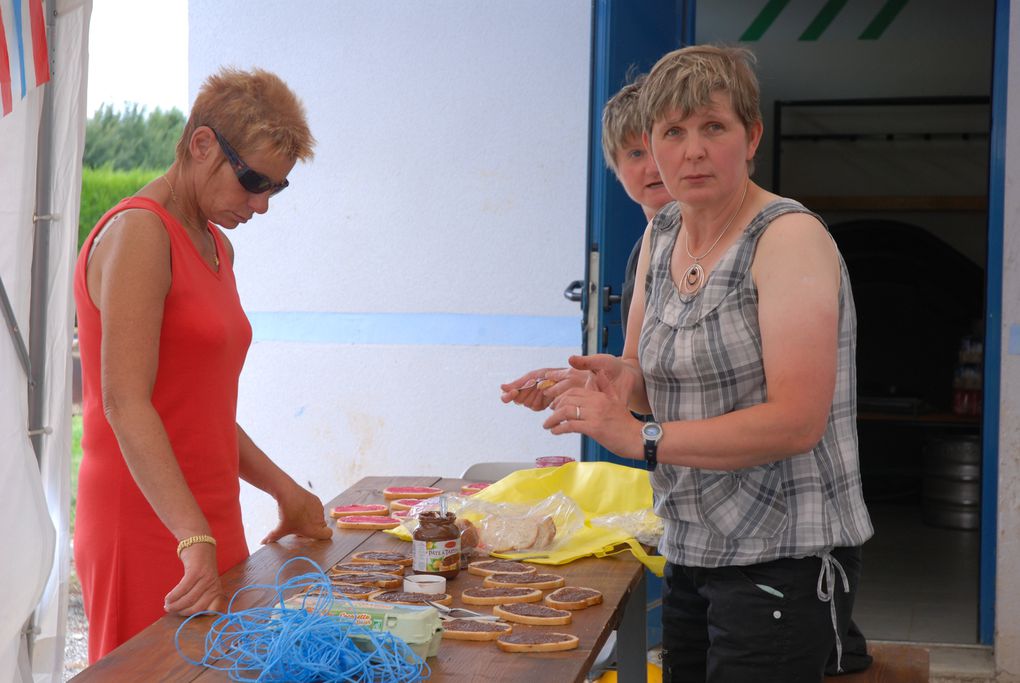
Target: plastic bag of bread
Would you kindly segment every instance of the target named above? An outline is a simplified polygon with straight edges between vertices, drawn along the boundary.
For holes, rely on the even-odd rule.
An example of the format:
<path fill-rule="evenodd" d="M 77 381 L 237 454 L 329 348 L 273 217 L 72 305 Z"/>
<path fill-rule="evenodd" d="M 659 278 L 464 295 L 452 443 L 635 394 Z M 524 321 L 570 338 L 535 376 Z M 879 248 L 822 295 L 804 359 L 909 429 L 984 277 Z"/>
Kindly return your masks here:
<path fill-rule="evenodd" d="M 547 515 L 540 518 L 536 516 L 509 516 L 495 515 L 483 520 L 479 539 L 490 551 L 501 553 L 528 550 L 544 550 L 551 546 L 556 537 L 557 529 L 552 517 Z"/>
<path fill-rule="evenodd" d="M 465 502 L 460 512 L 469 519 L 474 519 L 478 532 L 478 547 L 485 551 L 497 553 L 547 550 L 556 546 L 559 542 L 584 525 L 584 513 L 576 503 L 564 494 L 557 493 L 531 504 L 497 503 L 471 499 Z"/>

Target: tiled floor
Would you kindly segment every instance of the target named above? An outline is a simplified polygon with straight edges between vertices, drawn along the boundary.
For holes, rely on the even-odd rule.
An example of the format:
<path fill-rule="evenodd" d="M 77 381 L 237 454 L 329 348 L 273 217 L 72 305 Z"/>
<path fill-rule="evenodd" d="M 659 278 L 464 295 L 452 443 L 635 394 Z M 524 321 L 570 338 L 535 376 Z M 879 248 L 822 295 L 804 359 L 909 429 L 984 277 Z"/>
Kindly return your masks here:
<path fill-rule="evenodd" d="M 875 528 L 875 536 L 864 546 L 862 578 L 853 616 L 868 639 L 942 643 L 970 644 L 977 643 L 979 532 L 935 528 L 922 523 L 920 505 L 908 503 L 871 503 L 869 507 Z"/>

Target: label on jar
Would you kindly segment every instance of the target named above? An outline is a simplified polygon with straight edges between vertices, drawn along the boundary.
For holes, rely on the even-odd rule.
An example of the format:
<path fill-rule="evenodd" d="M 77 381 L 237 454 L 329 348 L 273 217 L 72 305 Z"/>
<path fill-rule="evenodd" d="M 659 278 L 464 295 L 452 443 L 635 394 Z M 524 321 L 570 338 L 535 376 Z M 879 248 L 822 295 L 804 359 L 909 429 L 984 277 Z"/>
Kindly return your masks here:
<path fill-rule="evenodd" d="M 447 540 L 412 540 L 412 569 L 417 572 L 434 573 L 448 572 L 452 570 L 458 570 L 460 566 L 460 538 Z"/>

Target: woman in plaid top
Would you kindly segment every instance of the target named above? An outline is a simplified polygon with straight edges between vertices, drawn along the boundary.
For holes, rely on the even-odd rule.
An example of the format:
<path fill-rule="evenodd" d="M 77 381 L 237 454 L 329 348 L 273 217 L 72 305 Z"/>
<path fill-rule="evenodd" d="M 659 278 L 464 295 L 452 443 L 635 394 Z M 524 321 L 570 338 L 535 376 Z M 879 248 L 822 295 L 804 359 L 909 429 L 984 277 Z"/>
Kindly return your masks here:
<path fill-rule="evenodd" d="M 632 306 L 645 314 L 631 316 L 623 356 L 571 357 L 569 370 L 538 370 L 504 386 L 504 400 L 553 410 L 544 426 L 555 434 L 583 433 L 622 457 L 647 460 L 657 511 L 666 528 L 659 549 L 667 559 L 663 654 L 665 680 L 722 683 L 820 681 L 831 648 L 841 651 L 838 620 L 848 620 L 860 570 L 860 547 L 873 533 L 861 489 L 856 435 L 855 312 L 846 266 L 820 218 L 797 203 L 770 193 L 749 180 L 763 128 L 752 54 L 742 49 L 694 46 L 668 53 L 653 67 L 640 95 L 645 141 L 675 202 L 661 209 L 645 231 Z M 550 389 L 519 389 L 537 375 L 561 381 Z M 652 415 L 652 426 L 633 417 L 632 411 Z"/>

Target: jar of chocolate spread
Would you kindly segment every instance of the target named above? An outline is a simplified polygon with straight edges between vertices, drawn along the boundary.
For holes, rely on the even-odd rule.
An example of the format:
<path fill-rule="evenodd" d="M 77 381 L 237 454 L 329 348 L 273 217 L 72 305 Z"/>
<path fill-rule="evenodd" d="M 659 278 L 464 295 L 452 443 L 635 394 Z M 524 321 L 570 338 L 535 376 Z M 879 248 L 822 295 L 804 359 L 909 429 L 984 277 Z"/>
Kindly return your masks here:
<path fill-rule="evenodd" d="M 419 574 L 433 574 L 445 577 L 448 580 L 455 578 L 460 570 L 461 544 L 461 533 L 455 522 L 456 518 L 453 512 L 425 511 L 418 515 L 418 526 L 412 534 L 412 570 Z"/>

